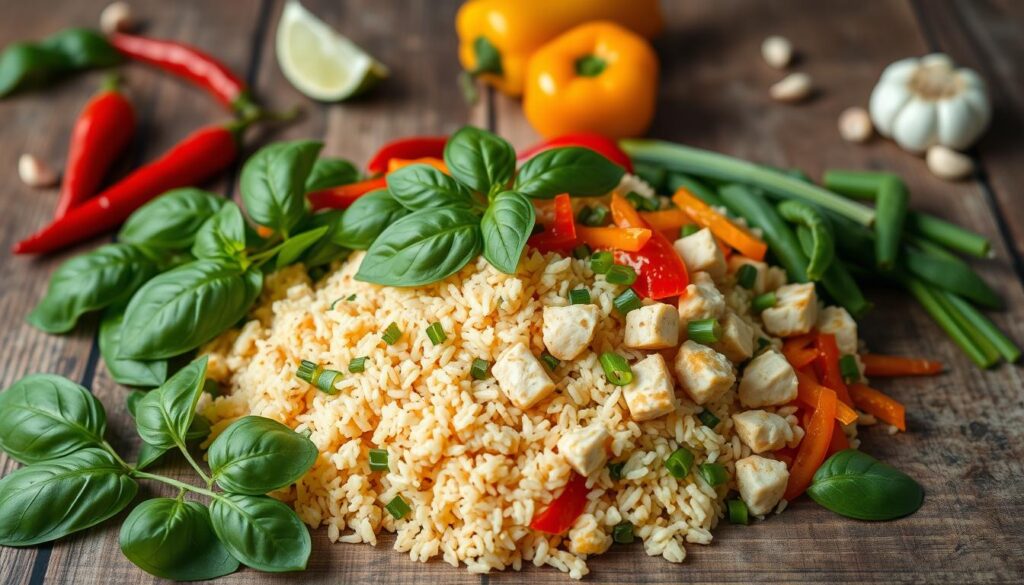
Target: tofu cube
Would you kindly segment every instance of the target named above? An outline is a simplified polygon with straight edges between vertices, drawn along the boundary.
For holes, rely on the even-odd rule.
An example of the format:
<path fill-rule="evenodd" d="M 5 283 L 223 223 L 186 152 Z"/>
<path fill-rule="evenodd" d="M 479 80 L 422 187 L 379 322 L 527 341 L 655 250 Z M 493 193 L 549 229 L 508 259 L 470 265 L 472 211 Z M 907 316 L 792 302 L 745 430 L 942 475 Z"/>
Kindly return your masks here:
<path fill-rule="evenodd" d="M 832 334 L 835 336 L 838 348 L 841 354 L 848 355 L 856 355 L 858 350 L 857 324 L 845 309 L 838 307 L 828 307 L 818 313 L 817 327 L 820 332 Z"/>
<path fill-rule="evenodd" d="M 792 367 L 782 355 L 775 350 L 766 351 L 755 358 L 745 367 L 739 386 L 739 396 L 741 404 L 749 408 L 754 408 L 787 404 L 797 397 L 798 380 Z"/>
<path fill-rule="evenodd" d="M 763 311 L 761 315 L 766 330 L 774 336 L 785 337 L 807 333 L 816 325 L 818 314 L 817 297 L 813 283 L 784 285 L 776 290 L 777 301 L 775 306 Z"/>
<path fill-rule="evenodd" d="M 599 315 L 598 306 L 591 304 L 555 307 L 545 307 L 543 311 L 543 341 L 549 353 L 560 360 L 572 360 L 585 350 L 593 339 Z"/>
<path fill-rule="evenodd" d="M 492 372 L 500 387 L 512 404 L 523 410 L 528 409 L 546 397 L 555 389 L 555 385 L 549 376 L 545 368 L 524 343 L 520 342 L 508 349 L 499 356 L 492 368 Z"/>
<path fill-rule="evenodd" d="M 679 239 L 674 242 L 674 248 L 681 257 L 690 273 L 701 271 L 706 272 L 716 281 L 721 281 L 726 274 L 726 264 L 724 256 L 716 240 L 709 229 L 704 228 L 691 235 Z"/>
<path fill-rule="evenodd" d="M 710 276 L 703 272 L 698 272 L 691 275 L 691 282 L 680 297 L 678 306 L 679 312 L 679 324 L 682 331 L 690 321 L 721 317 L 726 309 L 725 297 L 716 287 Z"/>
<path fill-rule="evenodd" d="M 766 263 L 735 254 L 729 258 L 727 265 L 729 274 L 736 274 L 743 265 L 751 265 L 756 271 L 756 276 L 752 290 L 755 294 L 760 294 L 766 291 L 766 280 L 769 267 Z"/>
<path fill-rule="evenodd" d="M 785 446 L 787 441 L 786 436 L 789 426 L 786 420 L 779 415 L 762 410 L 750 410 L 732 415 L 735 429 L 738 436 L 754 453 L 760 453 L 777 450 Z"/>
<path fill-rule="evenodd" d="M 631 416 L 636 421 L 644 421 L 654 419 L 674 411 L 676 407 L 674 387 L 674 382 L 664 358 L 659 354 L 653 354 L 632 366 L 633 382 L 623 388 L 623 395 Z"/>
<path fill-rule="evenodd" d="M 658 349 L 673 348 L 678 345 L 679 335 L 679 313 L 677 309 L 665 303 L 655 303 L 631 311 L 627 314 L 624 339 L 624 345 L 631 348 L 642 349 Z"/>
<path fill-rule="evenodd" d="M 734 363 L 741 363 L 753 355 L 755 343 L 755 334 L 753 328 L 737 314 L 731 310 L 726 312 L 725 316 L 720 322 L 722 333 L 720 340 L 713 347 L 728 358 Z"/>
<path fill-rule="evenodd" d="M 557 443 L 558 449 L 571 467 L 578 473 L 585 476 L 600 468 L 605 464 L 607 457 L 607 448 L 611 441 L 611 436 L 602 423 L 595 423 L 585 427 L 579 427 L 561 437 Z"/>
<path fill-rule="evenodd" d="M 735 383 L 735 374 L 731 363 L 727 358 L 710 347 L 688 340 L 681 346 L 674 363 L 676 376 L 688 396 L 698 405 L 707 403 L 723 395 Z"/>
<path fill-rule="evenodd" d="M 751 514 L 760 516 L 771 512 L 782 498 L 785 492 L 789 477 L 789 472 L 784 462 L 765 458 L 754 455 L 736 461 L 736 479 L 741 498 L 746 504 Z"/>

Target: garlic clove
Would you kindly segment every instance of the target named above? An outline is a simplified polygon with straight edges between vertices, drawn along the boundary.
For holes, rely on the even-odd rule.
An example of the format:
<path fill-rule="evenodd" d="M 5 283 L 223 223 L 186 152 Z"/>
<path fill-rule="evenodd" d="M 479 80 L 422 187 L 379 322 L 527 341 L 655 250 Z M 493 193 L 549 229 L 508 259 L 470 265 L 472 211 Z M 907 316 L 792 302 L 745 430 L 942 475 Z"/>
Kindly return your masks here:
<path fill-rule="evenodd" d="M 792 61 L 794 52 L 792 44 L 787 38 L 777 35 L 773 35 L 764 39 L 761 46 L 761 54 L 766 63 L 772 67 L 778 69 L 783 69 L 789 65 Z"/>
<path fill-rule="evenodd" d="M 914 153 L 924 152 L 928 147 L 935 143 L 936 137 L 937 115 L 934 102 L 913 98 L 901 109 L 895 120 L 893 128 L 893 138 L 904 149 Z"/>
<path fill-rule="evenodd" d="M 21 154 L 18 163 L 18 172 L 21 179 L 27 186 L 35 188 L 41 188 L 54 186 L 58 181 L 58 176 L 43 160 L 31 154 Z"/>
<path fill-rule="evenodd" d="M 800 72 L 790 74 L 778 82 L 771 86 L 769 92 L 772 98 L 778 101 L 793 103 L 801 101 L 810 96 L 813 88 L 810 76 L 805 73 Z"/>
<path fill-rule="evenodd" d="M 937 135 L 939 144 L 943 144 L 955 149 L 965 148 L 972 143 L 977 134 L 983 127 L 978 125 L 969 105 L 965 100 L 944 100 L 937 103 L 936 107 L 938 119 L 938 126 Z"/>
<path fill-rule="evenodd" d="M 991 104 L 987 96 L 987 91 L 981 87 L 970 87 L 963 92 L 960 97 L 967 102 L 977 119 L 978 126 L 977 135 L 984 131 L 988 126 L 990 122 L 992 113 Z"/>
<path fill-rule="evenodd" d="M 128 32 L 135 28 L 135 21 L 132 9 L 126 2 L 118 1 L 110 4 L 104 8 L 100 15 L 100 29 L 106 34 L 111 34 L 115 32 Z"/>
<path fill-rule="evenodd" d="M 936 145 L 928 149 L 926 157 L 926 163 L 930 171 L 939 178 L 950 181 L 963 179 L 972 174 L 974 170 L 974 164 L 971 158 L 961 153 L 941 145 Z"/>
<path fill-rule="evenodd" d="M 909 100 L 911 96 L 902 87 L 891 84 L 879 84 L 874 88 L 869 101 L 869 109 L 873 124 L 880 134 L 891 138 L 897 114 Z"/>
<path fill-rule="evenodd" d="M 838 119 L 838 126 L 841 137 L 845 140 L 850 142 L 861 143 L 865 142 L 870 138 L 873 133 L 873 128 L 870 116 L 867 111 L 859 107 L 851 107 L 844 110 L 840 115 Z"/>

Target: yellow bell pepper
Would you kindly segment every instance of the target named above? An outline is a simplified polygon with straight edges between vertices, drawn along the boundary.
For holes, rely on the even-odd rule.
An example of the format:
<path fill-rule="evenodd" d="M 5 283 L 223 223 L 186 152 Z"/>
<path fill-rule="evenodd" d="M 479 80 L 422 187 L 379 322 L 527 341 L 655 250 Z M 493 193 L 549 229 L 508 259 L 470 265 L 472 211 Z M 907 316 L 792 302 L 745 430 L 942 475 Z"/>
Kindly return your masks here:
<path fill-rule="evenodd" d="M 459 9 L 456 19 L 456 28 L 460 40 L 459 55 L 463 67 L 469 75 L 479 78 L 506 94 L 516 96 L 522 94 L 528 58 L 545 43 L 574 26 L 593 20 L 611 20 L 647 38 L 654 38 L 664 26 L 657 0 L 469 0 Z"/>
<path fill-rule="evenodd" d="M 655 111 L 659 66 L 655 51 L 644 38 L 612 22 L 600 21 L 581 25 L 554 39 L 535 53 L 529 62 L 524 99 L 525 115 L 533 127 L 546 138 L 570 133 L 595 132 L 615 139 L 642 135 L 650 125 Z"/>

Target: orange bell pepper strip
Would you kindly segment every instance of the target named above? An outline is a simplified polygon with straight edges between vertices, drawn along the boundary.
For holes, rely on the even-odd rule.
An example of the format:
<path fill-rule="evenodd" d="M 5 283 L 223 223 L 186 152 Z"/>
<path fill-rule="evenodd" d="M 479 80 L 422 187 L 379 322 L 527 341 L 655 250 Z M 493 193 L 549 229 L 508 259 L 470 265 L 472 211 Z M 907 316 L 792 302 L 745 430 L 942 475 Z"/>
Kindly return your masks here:
<path fill-rule="evenodd" d="M 838 401 L 836 393 L 826 388 L 819 394 L 817 404 L 805 429 L 805 435 L 801 441 L 791 469 L 787 487 L 783 497 L 788 501 L 792 501 L 804 492 L 811 482 L 814 474 L 824 461 L 831 443 L 833 433 L 836 427 L 834 420 Z"/>
<path fill-rule="evenodd" d="M 578 226 L 576 229 L 579 243 L 584 243 L 595 249 L 608 249 L 635 252 L 643 248 L 652 237 L 652 230 L 644 228 L 594 227 Z"/>
<path fill-rule="evenodd" d="M 567 252 L 578 244 L 577 230 L 569 194 L 559 194 L 554 199 L 555 218 L 551 225 L 543 232 L 531 236 L 528 241 L 530 245 L 545 253 L 550 252 Z"/>
<path fill-rule="evenodd" d="M 572 526 L 585 509 L 589 490 L 586 486 L 586 477 L 574 472 L 560 495 L 553 500 L 546 508 L 534 516 L 530 524 L 531 529 L 554 535 L 565 533 Z"/>
<path fill-rule="evenodd" d="M 682 227 L 693 222 L 687 214 L 680 209 L 675 208 L 655 211 L 640 212 L 640 217 L 653 229 L 660 231 L 670 231 L 677 235 Z"/>
<path fill-rule="evenodd" d="M 872 377 L 917 376 L 935 375 L 942 372 L 944 366 L 941 362 L 918 358 L 910 358 L 906 357 L 875 354 L 865 354 L 860 357 L 865 367 L 865 375 Z"/>
<path fill-rule="evenodd" d="M 762 241 L 744 228 L 732 222 L 695 196 L 685 188 L 681 186 L 672 197 L 674 203 L 698 224 L 711 230 L 714 235 L 747 257 L 756 260 L 763 260 L 767 251 L 767 245 Z"/>
<path fill-rule="evenodd" d="M 897 428 L 901 431 L 906 431 L 905 408 L 901 403 L 877 390 L 860 383 L 850 384 L 849 391 L 856 407 Z"/>
<path fill-rule="evenodd" d="M 327 209 L 345 209 L 361 196 L 372 191 L 387 188 L 386 177 L 382 176 L 354 183 L 334 187 L 310 193 L 307 195 L 314 210 Z"/>
<path fill-rule="evenodd" d="M 798 393 L 797 400 L 807 407 L 814 408 L 820 398 L 820 394 L 824 391 L 831 390 L 816 382 L 812 377 L 805 373 L 798 370 L 796 372 L 798 383 Z M 856 411 L 849 406 L 839 401 L 836 408 L 836 420 L 845 425 L 855 422 L 858 418 Z"/>
<path fill-rule="evenodd" d="M 793 367 L 798 370 L 808 365 L 818 357 L 819 353 L 816 347 L 810 347 L 814 342 L 815 338 L 814 334 L 806 334 L 799 336 L 793 337 L 786 339 L 783 343 L 782 353 Z"/>
<path fill-rule="evenodd" d="M 842 376 L 839 364 L 840 355 L 834 334 L 819 333 L 815 341 L 819 354 L 816 364 L 816 369 L 822 385 L 835 391 L 839 399 L 848 406 L 852 406 L 853 404 Z"/>
<path fill-rule="evenodd" d="M 434 157 L 420 157 L 422 158 L 408 159 L 393 158 L 388 161 L 387 172 L 389 173 L 404 167 L 416 164 L 424 164 L 432 167 L 446 174 L 450 174 L 445 162 L 441 159 Z"/>
<path fill-rule="evenodd" d="M 622 196 L 617 192 L 612 194 L 610 203 L 610 207 L 613 223 L 617 226 L 623 228 L 646 228 L 650 227 L 641 217 L 635 208 Z"/>

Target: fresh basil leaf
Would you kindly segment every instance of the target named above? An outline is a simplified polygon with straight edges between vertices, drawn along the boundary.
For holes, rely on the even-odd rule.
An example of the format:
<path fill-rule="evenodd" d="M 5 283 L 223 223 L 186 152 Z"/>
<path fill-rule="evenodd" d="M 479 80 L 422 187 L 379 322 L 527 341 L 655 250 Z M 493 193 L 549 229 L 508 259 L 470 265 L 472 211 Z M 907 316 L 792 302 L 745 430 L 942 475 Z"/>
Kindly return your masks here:
<path fill-rule="evenodd" d="M 167 378 L 168 360 L 143 361 L 119 358 L 120 348 L 121 329 L 124 317 L 124 307 L 111 307 L 106 309 L 100 324 L 98 336 L 98 345 L 105 365 L 112 379 L 118 383 L 128 386 L 145 387 L 155 387 L 161 385 Z"/>
<path fill-rule="evenodd" d="M 93 526 L 115 515 L 127 506 L 137 493 L 138 485 L 114 459 L 108 452 L 97 448 L 88 448 L 49 461 L 38 463 L 13 471 L 0 481 L 0 545 L 13 546 L 27 546 L 55 540 L 67 535 Z"/>
<path fill-rule="evenodd" d="M 212 502 L 210 508 L 211 521 L 218 537 L 235 558 L 247 566 L 260 571 L 273 572 L 299 571 L 305 569 L 311 550 L 311 540 L 308 530 L 291 508 L 275 499 L 264 496 L 253 496 L 227 493 L 218 495 Z"/>
<path fill-rule="evenodd" d="M 55 51 L 64 56 L 72 69 L 82 69 L 113 66 L 122 62 L 122 56 L 109 42 L 102 34 L 95 30 L 84 28 L 69 28 L 56 33 L 38 43 L 41 47 Z"/>
<path fill-rule="evenodd" d="M 275 266 L 279 270 L 296 262 L 306 250 L 315 244 L 324 237 L 329 230 L 329 226 L 323 226 L 315 229 L 294 235 L 285 241 L 277 255 Z"/>
<path fill-rule="evenodd" d="M 812 483 L 807 490 L 808 495 L 817 503 L 840 515 L 861 520 L 878 521 L 895 519 L 915 513 L 923 504 L 924 490 L 916 481 L 904 473 L 862 452 L 852 449 L 847 449 L 834 454 L 826 460 L 814 475 Z"/>
<path fill-rule="evenodd" d="M 185 437 L 186 443 L 190 444 L 205 440 L 210 434 L 212 425 L 207 417 L 197 414 L 193 420 Z M 168 449 L 154 446 L 142 440 L 135 467 L 139 469 L 145 469 L 158 460 L 170 450 Z M 146 392 L 134 390 L 126 398 L 127 410 L 134 421 L 139 402 L 146 396 Z M 206 385 L 204 382 L 204 390 Z"/>
<path fill-rule="evenodd" d="M 516 155 L 514 149 L 506 140 L 490 132 L 467 125 L 453 134 L 446 144 L 444 151 L 444 160 L 453 177 L 465 185 L 478 192 L 487 193 L 505 188 L 515 171 Z"/>
<path fill-rule="evenodd" d="M 482 246 L 480 219 L 469 210 L 461 208 L 424 209 L 404 217 L 385 229 L 374 242 L 363 259 L 356 275 L 356 280 L 391 286 L 416 286 L 441 280 L 458 271 L 479 254 Z"/>
<path fill-rule="evenodd" d="M 0 448 L 21 463 L 35 463 L 57 458 L 88 447 L 100 447 L 106 427 L 105 412 L 101 403 L 85 388 L 63 377 L 50 374 L 37 374 L 24 377 L 0 395 Z"/>
<path fill-rule="evenodd" d="M 422 209 L 451 206 L 471 207 L 473 203 L 472 195 L 468 188 L 442 172 L 428 165 L 422 164 L 413 164 L 399 169 L 387 175 L 388 190 L 394 199 L 407 209 L 414 211 Z"/>
<path fill-rule="evenodd" d="M 161 578 L 183 581 L 212 579 L 229 574 L 238 569 L 239 563 L 217 538 L 212 526 L 208 509 L 199 503 L 169 498 L 154 498 L 143 502 L 130 513 L 121 526 L 119 541 L 122 552 L 130 561 L 148 573 Z"/>
<path fill-rule="evenodd" d="M 531 198 L 547 199 L 562 193 L 568 193 L 573 196 L 593 196 L 607 194 L 618 185 L 625 171 L 619 166 L 592 150 L 580 147 L 563 147 L 544 151 L 529 159 L 521 168 L 516 178 L 515 189 Z"/>
<path fill-rule="evenodd" d="M 483 255 L 492 266 L 507 274 L 515 274 L 518 264 L 527 241 L 532 232 L 536 220 L 534 205 L 525 195 L 512 191 L 506 191 L 498 194 L 488 207 L 482 219 L 481 226 L 483 241 Z"/>
<path fill-rule="evenodd" d="M 260 495 L 288 486 L 302 477 L 314 464 L 318 455 L 317 448 L 309 439 L 277 421 L 259 416 L 247 416 L 232 423 L 210 446 L 207 453 L 212 477 L 219 486 L 227 492 L 252 495 Z"/>
<path fill-rule="evenodd" d="M 306 181 L 304 190 L 307 193 L 356 182 L 360 177 L 360 173 L 354 164 L 344 159 L 328 158 L 319 158 L 315 163 Z"/>
<path fill-rule="evenodd" d="M 334 242 L 341 229 L 344 212 L 340 210 L 330 210 L 312 215 L 309 221 L 309 228 L 326 227 L 327 231 L 322 238 L 304 252 L 302 262 L 309 268 L 326 265 L 344 258 L 349 254 L 350 250 Z"/>
<path fill-rule="evenodd" d="M 197 188 L 182 188 L 169 191 L 144 205 L 129 216 L 118 234 L 119 241 L 161 250 L 188 250 L 192 246 L 197 233 L 206 221 L 223 208 L 228 201 L 224 198 Z"/>
<path fill-rule="evenodd" d="M 203 384 L 205 380 L 208 356 L 203 356 L 176 373 L 163 385 L 150 392 L 137 403 L 135 417 L 138 433 L 144 441 L 156 447 L 167 449 L 178 447 L 184 448 L 186 437 L 196 414 L 195 409 L 202 392 Z"/>
<path fill-rule="evenodd" d="M 156 265 L 140 248 L 127 244 L 107 244 L 83 255 L 77 256 L 63 263 L 52 275 L 45 297 L 26 318 L 30 324 L 48 333 L 64 333 L 73 329 L 82 315 L 119 303 L 131 297 L 133 293 L 156 273 Z"/>
<path fill-rule="evenodd" d="M 364 195 L 358 199 L 344 212 L 340 229 L 333 240 L 338 245 L 357 250 L 367 250 L 383 231 L 398 220 L 409 213 L 387 190 L 379 190 Z"/>
<path fill-rule="evenodd" d="M 322 145 L 313 141 L 292 141 L 272 144 L 257 151 L 243 166 L 240 181 L 242 198 L 250 217 L 257 223 L 287 235 L 306 213 L 305 186 Z"/>
<path fill-rule="evenodd" d="M 228 201 L 222 208 L 202 225 L 195 237 L 191 252 L 196 258 L 215 260 L 225 260 L 231 262 L 239 262 L 242 257 L 246 247 L 246 223 L 240 208 L 235 203 Z"/>
<path fill-rule="evenodd" d="M 153 360 L 176 356 L 191 350 L 211 340 L 244 317 L 262 289 L 262 272 L 250 269 L 243 273 L 238 268 L 208 260 L 198 260 L 155 277 L 139 290 L 128 305 L 121 330 L 121 349 L 119 357 L 130 359 Z"/>

